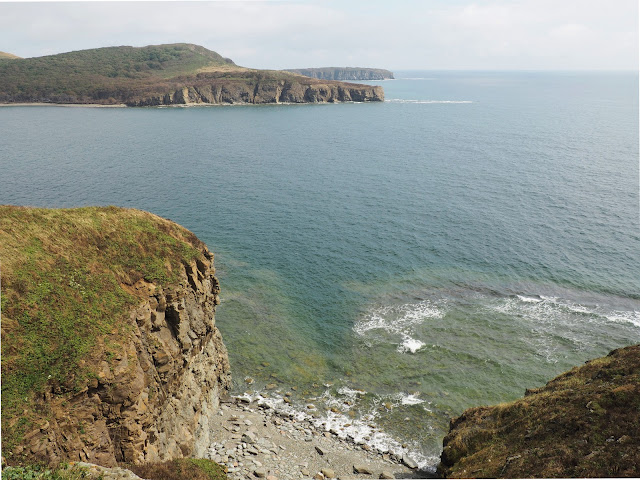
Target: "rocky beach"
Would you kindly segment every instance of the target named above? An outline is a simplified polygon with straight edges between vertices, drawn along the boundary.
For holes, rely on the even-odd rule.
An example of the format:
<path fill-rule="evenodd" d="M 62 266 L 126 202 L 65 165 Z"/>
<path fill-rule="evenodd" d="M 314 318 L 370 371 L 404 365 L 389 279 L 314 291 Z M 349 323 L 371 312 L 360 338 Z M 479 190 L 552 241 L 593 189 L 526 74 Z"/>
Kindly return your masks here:
<path fill-rule="evenodd" d="M 211 435 L 215 440 L 205 455 L 220 464 L 227 467 L 229 479 L 238 479 L 268 478 L 272 480 L 289 480 L 311 478 L 318 480 L 326 478 L 354 479 L 375 478 L 426 478 L 427 474 L 417 470 L 417 465 L 409 456 L 375 451 L 365 444 L 357 444 L 350 438 L 339 438 L 338 432 L 319 429 L 311 420 L 303 419 L 285 411 L 275 409 L 263 402 L 252 402 L 246 397 L 237 397 L 222 403 L 219 413 L 219 421 L 215 422 Z"/>

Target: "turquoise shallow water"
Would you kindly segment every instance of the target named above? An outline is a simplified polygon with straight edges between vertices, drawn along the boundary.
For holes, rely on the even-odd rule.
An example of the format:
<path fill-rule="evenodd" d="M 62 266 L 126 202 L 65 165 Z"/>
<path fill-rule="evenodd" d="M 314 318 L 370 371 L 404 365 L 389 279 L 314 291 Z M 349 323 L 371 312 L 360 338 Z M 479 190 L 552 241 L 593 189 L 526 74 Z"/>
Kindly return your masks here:
<path fill-rule="evenodd" d="M 617 347 L 640 342 L 640 301 L 638 165 L 638 74 L 396 72 L 397 80 L 383 82 L 387 101 L 380 104 L 360 104 L 122 109 L 34 107 L 0 107 L 0 203 L 57 207 L 110 204 L 146 209 L 191 228 L 214 252 L 223 290 L 217 321 L 230 352 L 236 393 L 263 394 L 276 404 L 289 391 L 296 411 L 316 414 L 318 422 L 379 447 L 398 449 L 403 442 L 426 467 L 435 463 L 449 419 L 467 407 L 513 399 L 564 370 Z"/>

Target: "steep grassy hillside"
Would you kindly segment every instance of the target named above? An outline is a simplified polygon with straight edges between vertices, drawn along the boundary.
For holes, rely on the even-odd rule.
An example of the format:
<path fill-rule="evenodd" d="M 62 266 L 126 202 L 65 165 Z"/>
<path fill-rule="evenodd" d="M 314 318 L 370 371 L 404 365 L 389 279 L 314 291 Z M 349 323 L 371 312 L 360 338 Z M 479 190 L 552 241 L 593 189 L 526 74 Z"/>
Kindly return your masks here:
<path fill-rule="evenodd" d="M 176 281 L 176 275 L 184 263 L 203 258 L 203 245 L 194 235 L 178 225 L 145 212 L 108 207 L 55 210 L 0 206 L 0 242 L 2 334 L 2 437 L 3 453 L 10 460 L 21 452 L 16 446 L 22 443 L 24 434 L 51 419 L 46 409 L 46 401 L 51 391 L 63 399 L 83 390 L 94 379 L 101 360 L 116 358 L 121 354 L 122 342 L 130 332 L 129 309 L 139 303 L 144 293 L 132 287 L 141 279 L 163 285 Z"/>
<path fill-rule="evenodd" d="M 322 82 L 284 72 L 249 69 L 237 66 L 230 60 L 200 46 L 188 44 L 171 44 L 137 48 L 124 46 L 85 50 L 43 57 L 0 61 L 0 102 L 9 103 L 39 102 L 44 103 L 103 104 L 107 105 L 124 104 L 135 106 L 199 103 L 265 103 L 335 101 L 354 100 L 360 101 L 384 99 L 381 87 L 362 86 L 354 93 L 354 85 Z M 348 93 L 338 93 L 338 86 Z"/>
<path fill-rule="evenodd" d="M 559 376 L 541 388 L 527 391 L 524 398 L 507 404 L 469 409 L 451 423 L 450 433 L 445 437 L 440 473 L 449 478 L 522 478 L 579 477 L 640 477 L 640 344 L 612 351 L 607 357 L 596 359 Z"/>
<path fill-rule="evenodd" d="M 0 63 L 0 100 L 31 101 L 39 98 L 99 100 L 116 99 L 121 91 L 126 89 L 135 92 L 145 88 L 162 85 L 168 79 L 181 76 L 196 74 L 200 71 L 213 68 L 223 70 L 227 69 L 240 70 L 232 61 L 202 47 L 186 44 L 173 44 L 137 48 L 125 46 L 84 50 L 49 56 L 29 58 L 18 61 Z"/>

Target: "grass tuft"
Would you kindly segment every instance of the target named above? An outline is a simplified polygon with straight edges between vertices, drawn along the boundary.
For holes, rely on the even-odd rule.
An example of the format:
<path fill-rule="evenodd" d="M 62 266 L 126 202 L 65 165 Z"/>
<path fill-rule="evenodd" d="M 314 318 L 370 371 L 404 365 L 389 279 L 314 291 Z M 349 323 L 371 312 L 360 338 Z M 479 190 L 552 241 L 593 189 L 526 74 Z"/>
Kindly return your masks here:
<path fill-rule="evenodd" d="M 224 468 L 210 460 L 204 459 L 179 459 L 170 461 L 155 463 L 150 463 L 138 465 L 131 465 L 125 466 L 137 475 L 148 480 L 182 480 L 186 479 L 195 480 L 225 480 L 227 477 Z"/>

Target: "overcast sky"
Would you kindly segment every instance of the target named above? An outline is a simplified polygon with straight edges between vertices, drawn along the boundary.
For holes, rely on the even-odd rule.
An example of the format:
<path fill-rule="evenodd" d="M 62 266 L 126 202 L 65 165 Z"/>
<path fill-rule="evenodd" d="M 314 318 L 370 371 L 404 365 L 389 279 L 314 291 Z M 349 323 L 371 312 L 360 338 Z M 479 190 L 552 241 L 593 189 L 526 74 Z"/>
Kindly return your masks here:
<path fill-rule="evenodd" d="M 413 69 L 638 70 L 638 0 L 310 0 L 264 1 L 163 2 L 0 2 L 0 50 L 24 57 L 39 56 L 89 48 L 123 45 L 142 46 L 152 44 L 185 42 L 198 44 L 231 58 L 239 65 L 272 69 L 330 66 L 358 66 L 388 68 L 392 70 Z"/>

